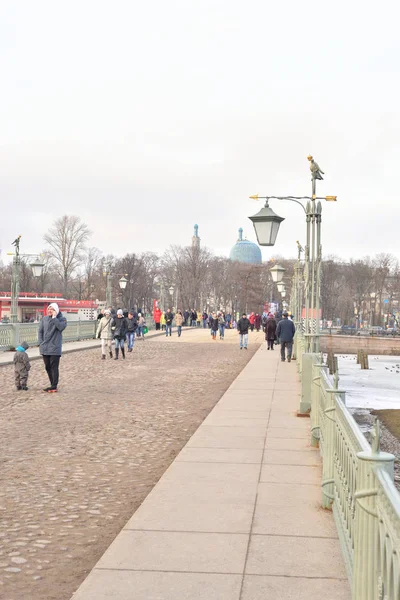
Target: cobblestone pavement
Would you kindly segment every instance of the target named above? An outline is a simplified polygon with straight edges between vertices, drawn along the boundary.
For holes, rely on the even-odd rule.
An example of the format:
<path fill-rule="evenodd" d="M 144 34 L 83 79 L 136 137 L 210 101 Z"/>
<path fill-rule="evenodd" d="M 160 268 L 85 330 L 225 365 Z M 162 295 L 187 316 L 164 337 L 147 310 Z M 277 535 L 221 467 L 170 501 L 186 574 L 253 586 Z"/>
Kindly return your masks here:
<path fill-rule="evenodd" d="M 99 360 L 99 349 L 66 354 L 61 361 L 60 392 L 53 395 L 43 394 L 40 389 L 48 383 L 41 361 L 33 361 L 28 392 L 13 392 L 13 367 L 0 367 L 0 597 L 5 600 L 68 600 L 72 594 L 199 425 L 257 349 L 263 335 L 254 333 L 248 352 L 239 352 L 237 334 L 228 331 L 225 342 L 211 342 L 208 332 L 184 332 L 182 338 L 159 338 L 136 343 L 134 352 L 127 355 L 126 361 Z"/>

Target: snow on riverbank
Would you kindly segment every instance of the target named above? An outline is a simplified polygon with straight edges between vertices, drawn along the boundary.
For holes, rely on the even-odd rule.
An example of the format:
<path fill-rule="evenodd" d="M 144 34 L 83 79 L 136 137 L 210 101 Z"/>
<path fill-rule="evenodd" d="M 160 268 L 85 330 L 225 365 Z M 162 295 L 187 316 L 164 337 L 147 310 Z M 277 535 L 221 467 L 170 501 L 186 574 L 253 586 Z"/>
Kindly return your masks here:
<path fill-rule="evenodd" d="M 338 386 L 346 391 L 346 406 L 350 409 L 400 409 L 400 356 L 377 356 L 373 355 L 369 356 L 369 370 L 361 370 L 360 365 L 356 365 L 356 355 L 337 355 L 340 381 Z"/>

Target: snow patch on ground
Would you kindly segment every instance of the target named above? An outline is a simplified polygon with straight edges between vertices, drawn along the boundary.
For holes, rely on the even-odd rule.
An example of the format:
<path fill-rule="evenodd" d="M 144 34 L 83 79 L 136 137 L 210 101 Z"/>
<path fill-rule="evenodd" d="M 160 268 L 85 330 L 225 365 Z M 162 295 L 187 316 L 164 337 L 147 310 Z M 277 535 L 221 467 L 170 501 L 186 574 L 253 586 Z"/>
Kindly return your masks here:
<path fill-rule="evenodd" d="M 369 355 L 369 370 L 361 370 L 361 366 L 356 364 L 356 355 L 337 354 L 340 383 L 339 388 L 346 390 L 346 406 L 350 409 L 400 409 L 400 356 Z"/>

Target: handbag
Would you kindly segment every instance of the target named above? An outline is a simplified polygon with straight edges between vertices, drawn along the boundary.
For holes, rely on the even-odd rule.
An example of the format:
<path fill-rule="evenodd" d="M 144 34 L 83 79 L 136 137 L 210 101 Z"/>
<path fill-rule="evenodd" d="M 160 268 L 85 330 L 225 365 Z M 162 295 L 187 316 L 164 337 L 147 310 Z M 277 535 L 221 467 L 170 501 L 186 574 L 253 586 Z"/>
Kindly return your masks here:
<path fill-rule="evenodd" d="M 143 327 L 143 334 L 147 334 L 148 332 L 148 328 L 145 324 Z"/>

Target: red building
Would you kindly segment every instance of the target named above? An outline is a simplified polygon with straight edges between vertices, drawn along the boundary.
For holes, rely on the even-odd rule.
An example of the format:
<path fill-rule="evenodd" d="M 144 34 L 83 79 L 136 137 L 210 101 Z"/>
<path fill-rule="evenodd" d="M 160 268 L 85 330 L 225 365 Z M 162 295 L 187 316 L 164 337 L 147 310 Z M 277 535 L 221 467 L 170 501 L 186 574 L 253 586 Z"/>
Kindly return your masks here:
<path fill-rule="evenodd" d="M 40 294 L 20 292 L 18 300 L 18 321 L 23 322 L 40 320 L 46 313 L 47 308 L 52 302 L 56 302 L 66 318 L 70 320 L 88 320 L 97 318 L 97 312 L 98 304 L 91 300 L 65 300 L 60 293 L 48 293 Z M 10 318 L 11 314 L 11 292 L 0 292 L 0 321 L 5 318 Z"/>

